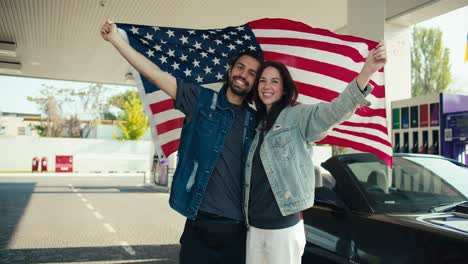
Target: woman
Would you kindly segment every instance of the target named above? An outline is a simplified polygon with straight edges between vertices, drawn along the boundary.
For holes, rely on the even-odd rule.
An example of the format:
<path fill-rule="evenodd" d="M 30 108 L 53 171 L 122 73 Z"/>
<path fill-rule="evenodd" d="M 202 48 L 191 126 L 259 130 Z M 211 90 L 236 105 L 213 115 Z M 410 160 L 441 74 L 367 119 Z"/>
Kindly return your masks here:
<path fill-rule="evenodd" d="M 297 104 L 298 91 L 286 67 L 282 63 L 266 61 L 260 70 L 256 93 L 258 96 L 255 101 L 257 109 L 257 132 L 247 157 L 245 184 L 244 212 L 249 229 L 247 236 L 246 264 L 275 264 L 300 263 L 305 245 L 305 234 L 300 212 L 312 206 L 314 202 L 314 167 L 305 143 L 321 140 L 331 128 L 350 117 L 357 107 L 370 104 L 364 98 L 373 89 L 368 83 L 372 75 L 386 64 L 386 55 L 384 43 L 380 43 L 370 53 L 360 73 L 337 98 L 330 103 L 322 103 L 314 105 Z"/>

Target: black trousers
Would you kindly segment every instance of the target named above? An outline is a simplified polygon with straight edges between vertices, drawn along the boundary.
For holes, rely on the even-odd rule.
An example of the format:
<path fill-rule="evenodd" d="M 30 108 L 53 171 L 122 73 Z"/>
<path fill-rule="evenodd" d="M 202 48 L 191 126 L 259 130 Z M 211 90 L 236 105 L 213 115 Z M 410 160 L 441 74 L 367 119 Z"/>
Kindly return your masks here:
<path fill-rule="evenodd" d="M 180 251 L 179 260 L 179 264 L 241 264 L 245 264 L 246 244 L 246 228 L 243 222 L 215 216 L 204 213 L 200 213 L 195 221 L 187 219 L 185 225 L 183 233 L 180 240 L 181 247 Z"/>

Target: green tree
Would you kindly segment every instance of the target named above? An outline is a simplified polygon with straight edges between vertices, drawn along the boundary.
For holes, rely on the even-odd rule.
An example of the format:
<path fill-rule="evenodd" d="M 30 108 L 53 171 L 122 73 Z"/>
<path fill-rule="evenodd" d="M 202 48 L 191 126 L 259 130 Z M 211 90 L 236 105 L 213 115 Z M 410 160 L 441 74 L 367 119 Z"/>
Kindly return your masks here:
<path fill-rule="evenodd" d="M 411 56 L 411 74 L 412 96 L 427 95 L 434 95 L 446 91 L 452 79 L 449 60 L 450 50 L 442 45 L 442 32 L 440 29 L 432 28 L 425 28 L 415 27 L 412 34 L 412 40 L 413 42 Z"/>
<path fill-rule="evenodd" d="M 147 130 L 149 126 L 149 122 L 144 112 L 141 102 L 137 93 L 130 93 L 128 97 L 125 101 L 122 106 L 123 111 L 122 120 L 125 122 L 119 122 L 118 126 L 122 135 L 122 136 L 117 135 L 113 133 L 114 137 L 121 140 L 137 140 L 144 135 Z"/>
<path fill-rule="evenodd" d="M 108 104 L 116 107 L 120 109 L 123 109 L 126 102 L 130 101 L 130 99 L 134 96 L 139 97 L 139 95 L 137 91 L 132 90 L 128 90 L 120 94 L 115 95 L 108 99 Z"/>
<path fill-rule="evenodd" d="M 124 104 L 129 101 L 131 96 L 134 96 L 139 97 L 138 91 L 128 90 L 124 92 L 113 96 L 109 98 L 108 97 L 107 104 L 108 106 L 107 111 L 103 112 L 101 118 L 104 120 L 123 120 Z M 117 114 L 116 111 L 111 111 L 110 107 L 114 107 L 118 109 Z"/>
<path fill-rule="evenodd" d="M 40 137 L 46 137 L 47 135 L 46 133 L 47 129 L 46 124 L 42 122 L 39 124 L 29 124 L 29 127 L 33 130 L 35 130 Z"/>

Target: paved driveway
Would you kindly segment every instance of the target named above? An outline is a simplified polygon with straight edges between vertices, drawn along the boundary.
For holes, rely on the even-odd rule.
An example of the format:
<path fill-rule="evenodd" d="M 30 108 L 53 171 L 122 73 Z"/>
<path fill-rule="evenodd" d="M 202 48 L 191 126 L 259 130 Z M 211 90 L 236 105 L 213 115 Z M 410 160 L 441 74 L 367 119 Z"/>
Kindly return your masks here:
<path fill-rule="evenodd" d="M 178 263 L 179 238 L 183 228 L 184 218 L 171 209 L 168 204 L 168 194 L 142 185 L 143 180 L 141 176 L 113 176 L 112 174 L 99 176 L 45 176 L 40 174 L 36 176 L 0 176 L 0 263 Z"/>

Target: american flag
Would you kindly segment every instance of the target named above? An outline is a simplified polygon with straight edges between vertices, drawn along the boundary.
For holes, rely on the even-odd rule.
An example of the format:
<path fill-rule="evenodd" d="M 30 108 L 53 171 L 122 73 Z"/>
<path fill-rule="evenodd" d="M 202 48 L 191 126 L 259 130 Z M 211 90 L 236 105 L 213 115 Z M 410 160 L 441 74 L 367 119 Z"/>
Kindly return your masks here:
<path fill-rule="evenodd" d="M 197 83 L 210 88 L 220 87 L 229 62 L 237 54 L 246 50 L 262 54 L 265 60 L 281 61 L 287 66 L 297 85 L 300 94 L 298 102 L 309 104 L 331 101 L 358 75 L 370 50 L 376 46 L 376 42 L 357 37 L 340 35 L 324 29 L 314 28 L 302 23 L 285 19 L 259 19 L 243 25 L 219 29 L 201 30 L 125 24 L 118 24 L 122 34 L 127 38 L 131 46 L 151 60 L 163 70 L 178 78 Z M 391 167 L 392 146 L 388 135 L 385 102 L 384 74 L 382 70 L 374 74 L 370 82 L 375 88 L 367 98 L 372 105 L 358 108 L 351 118 L 331 130 L 326 137 L 317 143 L 349 147 L 361 151 L 374 153 Z M 152 134 L 157 151 L 167 157 L 178 149 L 180 133 L 184 118 L 182 113 L 173 109 L 173 102 L 171 98 L 132 69 L 144 105 L 150 119 Z"/>

